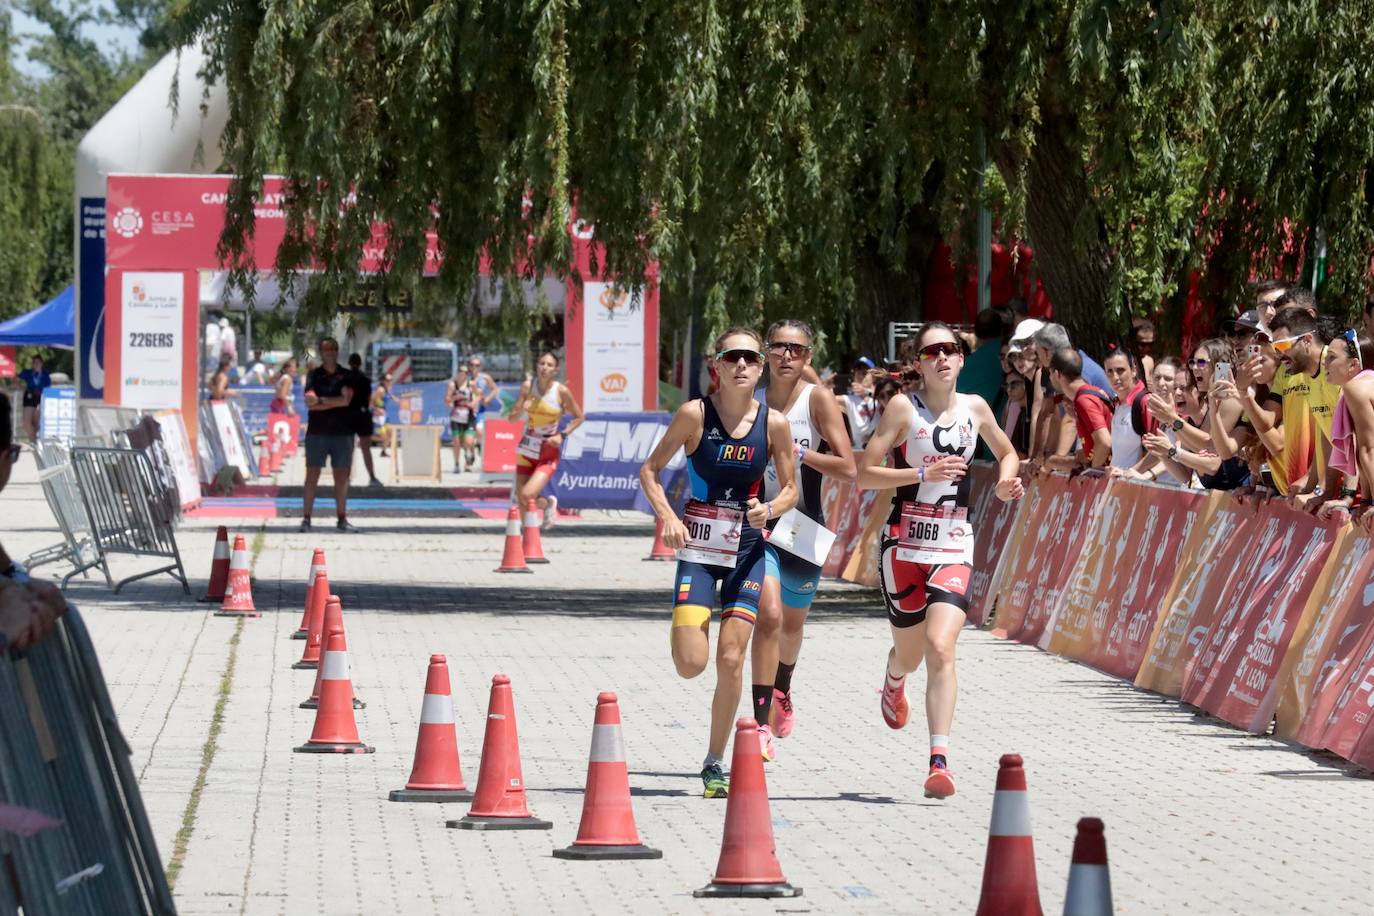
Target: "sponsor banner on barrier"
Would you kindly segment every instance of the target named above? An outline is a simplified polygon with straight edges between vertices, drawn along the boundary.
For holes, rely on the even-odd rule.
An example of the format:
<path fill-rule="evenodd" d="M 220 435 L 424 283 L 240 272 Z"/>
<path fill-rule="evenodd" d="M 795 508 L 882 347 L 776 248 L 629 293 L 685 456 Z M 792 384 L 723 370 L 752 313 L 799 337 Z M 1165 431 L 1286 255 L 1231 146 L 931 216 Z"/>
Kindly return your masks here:
<path fill-rule="evenodd" d="M 1329 644 L 1317 669 L 1315 688 L 1317 694 L 1307 711 L 1297 735 L 1299 741 L 1312 747 L 1327 748 L 1353 761 L 1360 756 L 1361 743 L 1366 746 L 1365 756 L 1359 761 L 1367 765 L 1371 714 L 1374 709 L 1374 568 L 1367 557 L 1356 569 L 1348 587 L 1349 599 L 1330 635 Z M 1353 538 L 1366 552 L 1371 548 L 1368 537 Z"/>
<path fill-rule="evenodd" d="M 1276 736 L 1298 740 L 1310 746 L 1321 747 L 1328 717 L 1338 697 L 1354 660 L 1353 656 L 1371 620 L 1370 612 L 1374 610 L 1374 588 L 1369 588 L 1374 561 L 1370 538 L 1348 527 L 1339 534 L 1328 560 L 1309 596 L 1279 674 L 1279 697 Z M 1367 589 L 1368 607 L 1363 600 Z"/>
<path fill-rule="evenodd" d="M 552 482 L 560 504 L 570 508 L 635 509 L 640 487 L 639 470 L 666 432 L 672 415 L 661 412 L 620 413 L 588 413 L 583 423 L 563 443 L 559 465 Z M 685 467 L 687 458 L 680 449 L 669 462 L 663 476 L 664 488 L 675 492 L 682 490 L 682 484 L 675 481 L 675 472 Z"/>
<path fill-rule="evenodd" d="M 215 424 L 215 432 L 224 455 L 225 465 L 237 467 L 246 478 L 252 476 L 248 460 L 244 452 L 242 439 L 238 433 L 238 428 L 228 402 L 218 400 L 209 402 L 211 414 Z"/>
<path fill-rule="evenodd" d="M 1166 593 L 1149 642 L 1149 646 L 1136 678 L 1137 686 L 1175 697 L 1181 695 L 1186 669 L 1211 624 L 1230 573 L 1249 552 L 1249 542 L 1256 524 L 1255 506 L 1239 504 L 1229 493 L 1214 491 L 1207 496 L 1208 505 L 1178 559 L 1173 581 Z"/>
<path fill-rule="evenodd" d="M 1050 651 L 1079 660 L 1120 677 L 1133 679 L 1144 657 L 1164 597 L 1174 577 L 1168 571 L 1208 504 L 1205 493 L 1115 480 L 1102 501 L 1092 540 L 1086 545 L 1068 589 L 1048 647 Z"/>
<path fill-rule="evenodd" d="M 1003 575 L 996 597 L 996 606 L 992 632 L 997 636 L 1005 638 L 1021 629 L 1031 598 L 1031 583 L 1038 578 L 1034 553 L 1041 536 L 1047 536 L 1051 520 L 1047 517 L 1052 507 L 1057 515 L 1062 508 L 1067 520 L 1067 506 L 1060 505 L 1067 490 L 1068 479 L 1058 474 L 1042 479 L 1033 479 L 1023 498 L 1023 510 L 1018 519 L 1023 527 L 1016 538 L 1015 549 L 1008 553 L 1002 565 Z"/>
<path fill-rule="evenodd" d="M 969 511 L 974 534 L 973 569 L 968 595 L 969 603 L 968 619 L 976 626 L 981 625 L 985 615 L 992 581 L 1002 553 L 1008 542 L 1010 529 L 1020 501 L 1004 501 L 996 497 L 996 485 L 999 478 L 998 465 L 975 461 L 970 470 L 971 485 L 974 495 Z"/>
<path fill-rule="evenodd" d="M 300 434 L 301 424 L 299 415 L 269 412 L 266 419 L 266 434 L 278 443 L 284 456 L 289 457 L 296 453 Z"/>
<path fill-rule="evenodd" d="M 46 439 L 57 439 L 67 444 L 71 443 L 76 434 L 78 413 L 78 404 L 75 387 L 70 386 L 53 386 L 42 390 L 40 417 L 40 437 Z"/>
<path fill-rule="evenodd" d="M 485 421 L 483 429 L 482 460 L 482 471 L 487 474 L 513 475 L 516 468 L 516 448 L 524 427 L 523 421 L 518 421 L 490 418 Z"/>
<path fill-rule="evenodd" d="M 860 492 L 854 482 L 822 478 L 822 511 L 828 525 L 837 535 L 822 570 L 823 575 L 830 578 L 839 578 L 847 565 L 851 546 L 857 537 L 861 524 L 859 517 L 859 500 Z"/>
<path fill-rule="evenodd" d="M 896 491 L 890 490 L 862 490 L 859 497 L 856 524 L 853 528 L 854 536 L 848 549 L 848 559 L 840 576 L 844 580 L 871 587 L 879 587 L 879 556 L 881 535 Z"/>
<path fill-rule="evenodd" d="M 1277 503 L 1264 507 L 1251 555 L 1231 575 L 1219 611 L 1186 675 L 1182 699 L 1255 734 L 1268 730 L 1277 701 L 1277 674 L 1305 601 L 1330 551 L 1337 530 L 1333 523 L 1318 521 L 1308 514 Z"/>
<path fill-rule="evenodd" d="M 196 464 L 183 418 L 179 410 L 155 411 L 154 416 L 161 429 L 161 438 L 174 474 L 180 504 L 183 509 L 192 507 L 200 502 L 201 493 Z"/>
<path fill-rule="evenodd" d="M 1067 538 L 1069 543 L 1055 545 L 1053 576 L 1043 602 L 1032 604 L 1021 630 L 1013 637 L 1021 642 L 1046 648 L 1055 623 L 1063 608 L 1068 585 L 1080 563 L 1084 548 L 1095 525 L 1102 500 L 1110 480 L 1105 477 L 1076 476 L 1070 479 L 1069 492 L 1073 501 L 1070 516 L 1075 522 L 1062 532 L 1061 540 Z"/>

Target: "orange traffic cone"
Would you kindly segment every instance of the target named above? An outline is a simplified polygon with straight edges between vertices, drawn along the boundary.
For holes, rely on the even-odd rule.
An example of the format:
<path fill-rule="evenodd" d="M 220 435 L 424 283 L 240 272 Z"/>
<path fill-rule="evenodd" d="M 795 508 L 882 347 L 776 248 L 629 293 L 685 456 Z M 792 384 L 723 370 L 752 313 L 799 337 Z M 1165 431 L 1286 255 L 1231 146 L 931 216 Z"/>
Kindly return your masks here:
<path fill-rule="evenodd" d="M 802 890 L 789 884 L 783 876 L 776 854 L 767 789 L 758 737 L 758 722 L 752 718 L 737 719 L 722 847 L 715 874 L 710 884 L 693 892 L 694 897 L 750 897 L 773 898 L 802 896 Z"/>
<path fill-rule="evenodd" d="M 581 820 L 577 837 L 572 846 L 554 850 L 553 855 L 558 858 L 581 860 L 624 859 L 659 859 L 663 852 L 641 844 L 632 809 L 618 701 L 615 693 L 603 692 L 598 695 Z"/>
<path fill-rule="evenodd" d="M 314 588 L 316 575 L 325 571 L 325 559 L 324 550 L 315 547 L 307 581 L 307 591 L 301 620 L 297 631 L 290 635 L 290 639 L 304 639 L 308 638 Z"/>
<path fill-rule="evenodd" d="M 1085 817 L 1078 822 L 1064 907 L 1064 916 L 1112 916 L 1113 908 L 1103 822 L 1100 818 Z"/>
<path fill-rule="evenodd" d="M 326 605 L 330 590 L 327 573 L 323 568 L 316 573 L 315 585 L 310 594 L 310 622 L 301 659 L 292 665 L 294 670 L 318 669 L 321 655 L 321 648 L 324 642 L 324 624 Z"/>
<path fill-rule="evenodd" d="M 284 446 L 282 441 L 273 433 L 270 434 L 271 443 L 270 454 L 271 470 L 273 474 L 279 472 L 284 463 Z"/>
<path fill-rule="evenodd" d="M 256 611 L 252 598 L 248 557 L 246 543 L 242 535 L 236 535 L 229 568 L 228 581 L 228 588 L 220 610 L 215 612 L 215 616 L 240 617 L 261 617 L 260 613 Z"/>
<path fill-rule="evenodd" d="M 501 566 L 495 571 L 509 573 L 528 573 L 532 572 L 525 563 L 524 550 L 521 529 L 521 516 L 519 510 L 515 505 L 511 505 L 508 516 L 505 540 L 504 554 Z"/>
<path fill-rule="evenodd" d="M 264 438 L 261 445 L 259 461 L 258 462 L 258 477 L 264 477 L 273 474 L 270 438 L 270 436 Z"/>
<path fill-rule="evenodd" d="M 543 553 L 540 529 L 542 522 L 542 513 L 538 508 L 536 501 L 530 499 L 523 516 L 522 550 L 525 562 L 531 564 L 541 564 L 550 562 Z"/>
<path fill-rule="evenodd" d="M 391 791 L 389 800 L 401 802 L 443 802 L 470 801 L 474 795 L 467 790 L 462 777 L 448 668 L 444 654 L 433 654 L 429 663 L 413 765 L 410 778 L 404 789 Z"/>
<path fill-rule="evenodd" d="M 982 887 L 976 916 L 1043 916 L 1038 892 L 1028 798 L 1022 757 L 1016 753 L 1001 756 L 996 785 Z"/>
<path fill-rule="evenodd" d="M 360 741 L 351 701 L 352 695 L 348 658 L 342 632 L 330 633 L 321 667 L 323 672 L 320 701 L 312 733 L 306 744 L 295 748 L 295 752 L 318 753 L 373 753 L 375 748 L 365 745 Z"/>
<path fill-rule="evenodd" d="M 212 561 L 212 568 L 206 592 L 199 600 L 201 602 L 224 601 L 230 565 L 230 553 L 227 537 L 227 530 L 225 526 L 218 526 Z"/>
<path fill-rule="evenodd" d="M 656 519 L 654 541 L 650 554 L 642 559 L 646 561 L 675 561 L 677 557 L 675 551 L 667 547 L 662 538 L 663 529 L 662 522 Z"/>
<path fill-rule="evenodd" d="M 523 780 L 512 691 L 509 676 L 497 673 L 493 678 L 476 792 L 468 814 L 460 820 L 449 820 L 446 826 L 464 829 L 489 830 L 551 829 L 551 822 L 535 818 L 528 808 Z"/>
<path fill-rule="evenodd" d="M 344 631 L 340 598 L 336 595 L 330 595 L 326 600 L 326 607 L 323 628 L 326 637 L 323 642 L 328 643 L 327 636 L 336 632 L 342 636 Z M 317 673 L 311 695 L 299 704 L 299 708 L 318 709 L 322 677 L 322 667 L 316 667 Z M 366 704 L 358 699 L 355 692 L 352 701 L 354 709 L 366 709 Z M 346 635 L 343 648 L 347 651 Z"/>

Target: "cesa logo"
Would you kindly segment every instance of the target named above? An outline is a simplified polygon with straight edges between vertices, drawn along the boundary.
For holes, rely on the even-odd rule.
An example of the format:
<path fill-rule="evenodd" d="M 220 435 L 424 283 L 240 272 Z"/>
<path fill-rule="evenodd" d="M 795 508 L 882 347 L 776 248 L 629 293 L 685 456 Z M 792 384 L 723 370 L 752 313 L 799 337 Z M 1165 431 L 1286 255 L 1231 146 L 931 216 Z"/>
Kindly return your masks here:
<path fill-rule="evenodd" d="M 125 207 L 114 214 L 111 219 L 111 225 L 114 231 L 123 238 L 132 238 L 139 234 L 143 227 L 143 218 L 139 210 L 132 207 Z"/>
<path fill-rule="evenodd" d="M 628 379 L 623 373 L 610 373 L 602 377 L 600 384 L 601 390 L 606 393 L 622 393 L 628 388 Z"/>

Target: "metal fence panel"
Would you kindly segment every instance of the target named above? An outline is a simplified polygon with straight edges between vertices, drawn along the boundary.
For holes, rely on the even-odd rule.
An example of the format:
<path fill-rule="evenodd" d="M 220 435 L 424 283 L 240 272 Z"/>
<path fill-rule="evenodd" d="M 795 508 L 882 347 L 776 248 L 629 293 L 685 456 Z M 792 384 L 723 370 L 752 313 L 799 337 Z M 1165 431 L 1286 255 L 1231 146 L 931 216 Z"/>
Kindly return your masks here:
<path fill-rule="evenodd" d="M 33 568 L 52 562 L 67 561 L 75 568 L 61 580 L 64 589 L 71 578 L 92 568 L 101 568 L 109 585 L 113 585 L 106 562 L 93 533 L 70 461 L 70 451 L 58 440 L 46 439 L 34 444 L 35 456 L 40 469 L 39 480 L 50 509 L 64 537 L 63 542 L 37 551 L 30 555 L 25 565 Z"/>
<path fill-rule="evenodd" d="M 73 465 L 94 536 L 102 552 L 166 558 L 173 563 L 120 580 L 115 586 L 116 594 L 127 583 L 165 572 L 180 581 L 186 595 L 190 592 L 176 543 L 174 529 L 175 515 L 166 508 L 151 462 L 146 454 L 133 449 L 77 448 L 72 451 Z"/>
<path fill-rule="evenodd" d="M 0 833 L 0 847 L 13 867 L 0 870 L 0 903 L 8 913 L 21 904 L 27 914 L 174 913 L 175 909 L 129 760 L 129 747 L 120 733 L 90 639 L 76 610 L 70 608 L 53 636 L 23 654 L 0 655 L 0 774 L 0 800 L 35 810 L 62 822 L 57 827 L 26 838 Z"/>

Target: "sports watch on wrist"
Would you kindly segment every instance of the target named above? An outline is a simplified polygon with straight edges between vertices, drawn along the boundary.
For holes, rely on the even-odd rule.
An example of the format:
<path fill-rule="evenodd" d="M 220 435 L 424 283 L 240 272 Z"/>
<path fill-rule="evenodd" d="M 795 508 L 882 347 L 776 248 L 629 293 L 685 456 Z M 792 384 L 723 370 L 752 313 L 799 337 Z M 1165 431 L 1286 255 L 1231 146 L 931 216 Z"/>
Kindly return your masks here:
<path fill-rule="evenodd" d="M 1169 459 L 1175 459 L 1177 455 L 1178 451 L 1177 446 L 1171 446 L 1166 454 Z"/>
<path fill-rule="evenodd" d="M 1172 422 L 1172 429 L 1176 432 L 1181 431 L 1184 427 L 1184 420 L 1180 417 L 1176 417 Z"/>

